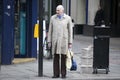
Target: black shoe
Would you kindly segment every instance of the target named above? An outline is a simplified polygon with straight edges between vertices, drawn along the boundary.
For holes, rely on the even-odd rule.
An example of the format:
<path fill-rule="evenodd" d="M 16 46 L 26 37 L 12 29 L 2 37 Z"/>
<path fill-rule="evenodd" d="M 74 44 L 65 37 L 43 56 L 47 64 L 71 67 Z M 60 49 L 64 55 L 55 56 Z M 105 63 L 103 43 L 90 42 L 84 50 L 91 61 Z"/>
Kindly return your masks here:
<path fill-rule="evenodd" d="M 62 78 L 66 78 L 65 74 L 63 77 L 62 75 Z"/>
<path fill-rule="evenodd" d="M 59 78 L 59 74 L 58 76 L 54 76 L 51 78 Z"/>

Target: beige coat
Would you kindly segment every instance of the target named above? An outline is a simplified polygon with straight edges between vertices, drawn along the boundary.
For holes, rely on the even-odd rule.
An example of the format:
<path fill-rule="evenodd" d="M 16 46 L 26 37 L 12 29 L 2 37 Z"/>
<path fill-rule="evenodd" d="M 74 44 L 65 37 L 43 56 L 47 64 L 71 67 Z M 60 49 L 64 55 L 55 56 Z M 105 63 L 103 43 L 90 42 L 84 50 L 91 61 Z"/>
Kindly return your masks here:
<path fill-rule="evenodd" d="M 66 53 L 68 49 L 68 43 L 72 43 L 72 24 L 71 17 L 65 14 L 64 15 L 62 18 L 63 19 L 60 19 L 56 16 L 58 15 L 53 15 L 50 20 L 49 28 L 48 37 L 48 42 L 51 42 L 52 44 L 52 54 L 56 53 L 57 54 L 66 54 Z"/>

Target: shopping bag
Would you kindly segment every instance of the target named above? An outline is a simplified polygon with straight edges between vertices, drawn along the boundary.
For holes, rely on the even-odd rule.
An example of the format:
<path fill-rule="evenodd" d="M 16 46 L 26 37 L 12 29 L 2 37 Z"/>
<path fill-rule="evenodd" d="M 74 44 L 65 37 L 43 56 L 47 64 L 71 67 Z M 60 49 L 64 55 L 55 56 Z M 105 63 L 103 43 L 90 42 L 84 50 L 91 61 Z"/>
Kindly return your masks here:
<path fill-rule="evenodd" d="M 73 52 L 70 50 L 68 50 L 66 54 L 66 58 L 67 56 L 66 61 L 66 67 L 67 69 L 71 69 L 72 65 L 72 60 L 71 59 L 73 55 Z"/>
<path fill-rule="evenodd" d="M 77 64 L 75 60 L 72 58 L 74 57 L 71 58 L 72 64 L 70 70 L 72 71 L 76 71 L 77 69 Z"/>

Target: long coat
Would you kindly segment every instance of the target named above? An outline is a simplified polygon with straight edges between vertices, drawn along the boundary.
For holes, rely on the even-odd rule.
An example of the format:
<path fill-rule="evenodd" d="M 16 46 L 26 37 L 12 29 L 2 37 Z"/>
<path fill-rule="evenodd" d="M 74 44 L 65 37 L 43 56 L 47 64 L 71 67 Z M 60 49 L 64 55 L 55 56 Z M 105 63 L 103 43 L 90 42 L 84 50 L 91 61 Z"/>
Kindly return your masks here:
<path fill-rule="evenodd" d="M 102 21 L 106 20 L 104 19 L 105 15 L 104 17 L 104 11 L 105 10 L 101 9 L 97 11 L 95 16 L 94 21 L 96 26 L 99 26 L 103 24 Z"/>
<path fill-rule="evenodd" d="M 61 19 L 58 18 L 56 14 L 52 16 L 50 20 L 49 26 L 48 37 L 48 42 L 52 43 L 52 54 L 56 53 L 57 54 L 66 54 L 66 53 L 68 49 L 68 43 L 72 43 L 72 24 L 71 17 L 65 14 L 64 15 Z"/>

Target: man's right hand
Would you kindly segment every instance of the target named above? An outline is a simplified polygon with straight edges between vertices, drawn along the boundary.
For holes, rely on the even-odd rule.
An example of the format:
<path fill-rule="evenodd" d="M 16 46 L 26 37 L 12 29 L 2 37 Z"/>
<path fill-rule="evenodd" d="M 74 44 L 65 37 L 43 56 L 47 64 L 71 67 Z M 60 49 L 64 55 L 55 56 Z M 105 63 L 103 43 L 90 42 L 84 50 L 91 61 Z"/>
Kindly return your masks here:
<path fill-rule="evenodd" d="M 48 47 L 50 50 L 51 46 L 51 42 L 48 42 Z"/>

